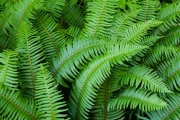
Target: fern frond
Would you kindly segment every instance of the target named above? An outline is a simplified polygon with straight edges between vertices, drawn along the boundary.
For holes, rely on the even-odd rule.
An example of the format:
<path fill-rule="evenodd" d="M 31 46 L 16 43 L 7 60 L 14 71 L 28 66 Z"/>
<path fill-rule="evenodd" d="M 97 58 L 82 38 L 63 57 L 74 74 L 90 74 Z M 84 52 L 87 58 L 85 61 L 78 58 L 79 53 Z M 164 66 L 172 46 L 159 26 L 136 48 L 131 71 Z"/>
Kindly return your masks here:
<path fill-rule="evenodd" d="M 20 92 L 21 91 L 12 91 L 7 89 L 7 87 L 2 87 L 0 84 L 0 104 L 0 114 L 3 114 L 0 117 L 0 119 L 4 117 L 5 118 L 9 120 L 25 120 L 23 119 L 30 120 L 37 120 L 36 113 L 36 109 L 34 101 L 30 99 L 25 99 L 21 97 Z"/>
<path fill-rule="evenodd" d="M 137 3 L 142 7 L 142 8 L 138 15 L 138 17 L 137 17 L 139 21 L 147 21 L 153 19 L 151 18 L 155 18 L 156 14 L 157 9 L 158 11 L 158 5 L 160 5 L 160 2 L 157 0 L 144 0 Z"/>
<path fill-rule="evenodd" d="M 116 119 L 121 120 L 125 119 L 124 118 L 124 111 L 122 110 L 114 109 L 113 111 L 112 109 L 108 111 L 108 105 L 109 101 L 113 96 L 113 91 L 118 89 L 121 87 L 118 85 L 113 84 L 114 81 L 111 81 L 107 79 L 105 81 L 100 87 L 97 93 L 97 96 L 95 100 L 93 108 L 90 113 L 90 119 L 95 120 L 107 120 L 105 119 L 112 120 Z"/>
<path fill-rule="evenodd" d="M 133 87 L 133 86 L 137 88 L 145 88 L 143 89 L 147 90 L 145 89 L 150 90 L 153 92 L 161 92 L 163 93 L 170 92 L 167 87 L 165 83 L 163 83 L 161 78 L 158 76 L 156 72 L 153 72 L 153 70 L 145 66 L 137 66 L 130 68 L 127 72 L 127 73 L 121 76 L 119 76 L 120 78 L 119 77 L 119 81 L 122 87 L 124 85 L 129 85 Z"/>
<path fill-rule="evenodd" d="M 157 44 L 153 49 L 149 50 L 149 52 L 144 56 L 143 60 L 144 62 L 147 66 L 156 64 L 161 61 L 164 60 L 169 59 L 174 57 L 179 56 L 179 48 L 175 46 L 171 45 L 166 46 L 164 45 L 159 45 Z"/>
<path fill-rule="evenodd" d="M 13 31 L 14 36 L 11 37 L 17 37 L 19 29 L 22 29 L 19 27 L 23 26 L 20 24 L 24 24 L 22 22 L 24 21 L 29 24 L 31 25 L 32 24 L 29 19 L 31 18 L 32 19 L 34 18 L 33 14 L 35 9 L 39 9 L 42 5 L 43 0 L 27 0 L 23 1 L 17 1 L 14 5 L 14 9 L 15 11 L 13 15 L 13 19 L 12 19 L 11 23 L 13 27 L 14 33 Z M 16 41 L 14 42 L 15 44 L 16 47 Z M 22 9 L 19 9 L 20 8 Z"/>
<path fill-rule="evenodd" d="M 32 27 L 28 25 L 24 22 L 18 32 L 19 33 L 17 37 L 18 41 L 17 48 L 18 53 L 19 51 L 19 70 L 20 72 L 19 77 L 20 81 L 20 85 L 22 88 L 22 94 L 23 92 L 25 97 L 26 96 L 33 98 L 36 90 L 35 89 L 35 81 L 36 73 L 38 72 L 39 68 L 39 63 L 40 63 L 44 60 L 43 56 L 44 56 L 43 54 L 41 45 L 39 41 L 39 37 L 37 35 L 37 31 L 31 28 Z"/>
<path fill-rule="evenodd" d="M 18 81 L 17 76 L 18 76 L 17 67 L 18 57 L 17 59 L 18 54 L 17 52 L 9 50 L 6 50 L 1 53 L 0 54 L 0 64 L 1 62 L 0 67 L 0 83 L 1 83 L 8 87 L 8 89 L 14 90 L 12 89 L 17 89 L 18 85 Z"/>
<path fill-rule="evenodd" d="M 179 45 L 180 43 L 180 29 L 179 25 L 175 25 L 177 26 L 172 27 L 163 34 L 164 38 L 163 36 L 162 38 L 158 40 L 158 43 L 164 45 L 168 45 L 172 44 L 175 45 Z"/>
<path fill-rule="evenodd" d="M 157 18 L 158 20 L 163 21 L 163 24 L 162 24 L 157 28 L 155 32 L 156 34 L 160 34 L 164 33 L 173 26 L 176 26 L 180 21 L 179 22 L 180 14 L 180 4 L 179 2 L 175 2 L 175 3 L 168 5 L 160 10 L 158 13 Z"/>
<path fill-rule="evenodd" d="M 70 24 L 68 25 L 76 26 L 82 28 L 84 27 L 84 17 L 85 13 L 83 9 L 79 8 L 81 7 L 75 4 L 72 4 L 70 1 L 69 3 L 65 5 L 64 10 L 62 14 L 62 19 L 64 22 Z"/>
<path fill-rule="evenodd" d="M 159 111 L 155 111 L 149 112 L 147 114 L 150 119 L 152 120 L 156 119 L 154 120 L 179 120 L 180 118 L 180 101 L 179 103 L 180 99 L 180 94 L 178 93 L 174 93 L 176 94 L 169 94 L 167 98 L 165 98 L 165 101 L 167 101 L 168 105 L 167 107 Z"/>
<path fill-rule="evenodd" d="M 35 100 L 38 109 L 37 114 L 38 119 L 47 119 L 51 120 L 62 119 L 66 117 L 66 114 L 63 113 L 66 111 L 68 110 L 63 108 L 65 106 L 66 106 L 65 102 L 59 101 L 63 99 L 62 95 L 60 93 L 57 89 L 57 86 L 54 81 L 52 77 L 50 72 L 45 68 L 41 65 L 40 70 L 38 74 L 35 82 L 36 90 L 36 96 L 35 94 L 36 102 Z M 47 109 L 44 109 L 45 108 Z"/>
<path fill-rule="evenodd" d="M 60 18 L 61 15 L 64 7 L 65 5 L 65 1 L 67 0 L 46 0 L 45 3 L 46 4 L 42 7 L 45 7 L 45 10 L 49 12 L 50 12 L 54 19 L 55 18 L 57 22 L 59 17 Z"/>
<path fill-rule="evenodd" d="M 170 90 L 174 91 L 174 89 L 180 90 L 179 88 L 180 84 L 180 80 L 179 82 L 180 76 L 179 78 L 180 72 L 180 66 L 179 64 L 180 58 L 178 55 L 178 57 L 168 60 L 159 65 L 158 66 L 159 74 L 162 76 L 163 80 L 163 81 L 167 86 Z"/>
<path fill-rule="evenodd" d="M 39 37 L 40 35 L 40 40 L 42 44 L 43 49 L 45 52 L 46 57 L 48 60 L 51 56 L 52 55 L 57 55 L 57 53 L 58 53 L 61 46 L 63 42 L 61 34 L 59 32 L 55 31 L 56 26 L 57 28 L 57 24 L 54 20 L 48 13 L 41 11 L 40 11 L 36 13 L 35 18 L 36 16 L 35 26 L 37 29 Z"/>
<path fill-rule="evenodd" d="M 106 40 L 107 39 L 103 40 L 103 39 L 92 38 L 88 37 L 90 38 L 76 38 L 72 41 L 74 42 L 66 45 L 67 46 L 62 47 L 60 53 L 59 51 L 58 56 L 53 58 L 52 60 L 53 64 L 51 68 L 51 71 L 53 75 L 56 79 L 57 77 L 58 82 L 64 86 L 68 86 L 63 82 L 62 78 L 60 80 L 60 77 L 64 77 L 65 78 L 72 82 L 79 72 L 78 68 L 79 69 L 82 69 L 82 66 L 88 62 L 89 61 L 90 61 L 96 56 L 105 52 L 111 43 Z M 115 44 L 114 42 L 113 46 Z M 70 66 L 72 67 L 69 67 Z"/>
<path fill-rule="evenodd" d="M 112 36 L 112 39 L 116 37 L 121 37 L 123 33 L 124 35 L 125 33 L 125 29 L 129 27 L 136 22 L 137 13 L 140 11 L 138 10 L 134 10 L 136 11 L 129 11 L 121 12 L 115 16 L 113 21 L 112 26 L 109 30 L 110 34 L 108 34 Z"/>
<path fill-rule="evenodd" d="M 140 46 L 136 46 L 124 44 L 121 44 L 121 46 L 117 45 L 112 48 L 105 56 L 101 56 L 97 58 L 93 61 L 85 68 L 77 79 L 76 79 L 72 89 L 70 98 L 69 99 L 69 106 L 70 110 L 69 112 L 72 118 L 75 119 L 81 120 L 82 119 L 88 119 L 88 115 L 90 111 L 90 109 L 92 109 L 93 104 L 96 94 L 96 92 L 99 87 L 107 77 L 110 73 L 111 64 L 118 63 L 122 64 L 122 61 L 127 60 L 142 49 L 145 47 Z"/>
<path fill-rule="evenodd" d="M 148 31 L 151 27 L 155 27 L 159 25 L 160 23 L 161 25 L 161 22 L 152 20 L 148 20 L 150 21 L 142 22 L 138 23 L 133 25 L 133 26 L 126 29 L 125 32 L 122 32 L 126 34 L 122 34 L 122 38 L 123 36 L 122 41 L 123 41 L 127 43 L 141 44 L 140 43 L 140 42 L 144 37 L 147 33 L 147 29 Z"/>
<path fill-rule="evenodd" d="M 83 30 L 83 34 L 86 36 L 90 36 L 99 35 L 104 36 L 108 35 L 108 27 L 109 29 L 112 25 L 113 17 L 116 11 L 115 12 L 116 5 L 118 1 L 119 0 L 94 0 L 94 1 L 89 3 L 88 5 L 86 17 L 86 21 L 85 26 Z"/>
<path fill-rule="evenodd" d="M 143 89 L 138 89 L 127 87 L 127 88 L 120 92 L 120 93 L 117 97 L 112 99 L 109 104 L 108 108 L 111 109 L 121 109 L 129 107 L 132 109 L 136 108 L 137 107 L 141 110 L 145 111 L 160 110 L 166 107 L 167 105 L 168 104 L 161 99 L 155 94 L 153 94 L 150 92 L 148 92 Z"/>

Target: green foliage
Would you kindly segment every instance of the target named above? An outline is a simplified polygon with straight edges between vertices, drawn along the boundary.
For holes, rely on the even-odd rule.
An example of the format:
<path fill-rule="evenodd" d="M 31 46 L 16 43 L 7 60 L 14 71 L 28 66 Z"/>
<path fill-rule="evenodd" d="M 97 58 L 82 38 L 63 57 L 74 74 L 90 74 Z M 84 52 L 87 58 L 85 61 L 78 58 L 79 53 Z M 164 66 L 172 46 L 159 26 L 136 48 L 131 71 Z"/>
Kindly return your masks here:
<path fill-rule="evenodd" d="M 0 120 L 43 120 L 41 119 L 53 120 L 61 119 L 84 120 L 88 119 L 93 120 L 123 120 L 128 119 L 159 120 L 180 119 L 180 101 L 180 81 L 180 47 L 180 29 L 179 25 L 180 21 L 180 5 L 179 0 L 171 0 L 167 1 L 159 0 L 0 0 L 0 104 Z"/>

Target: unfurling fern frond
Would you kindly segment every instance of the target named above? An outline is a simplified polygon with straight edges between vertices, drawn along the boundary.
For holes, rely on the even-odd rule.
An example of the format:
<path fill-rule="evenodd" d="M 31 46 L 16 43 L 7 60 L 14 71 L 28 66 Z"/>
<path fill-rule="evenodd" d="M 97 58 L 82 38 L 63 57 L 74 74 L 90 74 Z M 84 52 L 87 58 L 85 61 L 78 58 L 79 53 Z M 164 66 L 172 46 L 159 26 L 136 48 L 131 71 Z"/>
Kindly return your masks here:
<path fill-rule="evenodd" d="M 164 99 L 167 101 L 168 106 L 165 108 L 159 111 L 155 111 L 149 112 L 147 114 L 150 119 L 151 120 L 179 120 L 180 118 L 180 94 L 178 93 L 174 93 L 176 94 L 169 94 L 167 98 Z"/>
<path fill-rule="evenodd" d="M 44 60 L 42 48 L 40 43 L 39 38 L 37 35 L 37 31 L 31 28 L 31 26 L 30 26 L 25 23 L 23 23 L 21 27 L 21 29 L 19 29 L 17 39 L 18 39 L 17 50 L 19 53 L 19 68 L 20 74 L 19 73 L 20 85 L 21 86 L 23 95 L 26 96 L 33 98 L 34 98 L 35 92 L 35 78 L 40 66 L 39 67 L 39 63 L 40 63 Z"/>
<path fill-rule="evenodd" d="M 145 111 L 160 110 L 166 107 L 167 105 L 168 104 L 161 99 L 155 94 L 153 94 L 150 92 L 148 92 L 143 89 L 139 89 L 127 87 L 122 91 L 120 93 L 117 97 L 112 99 L 109 104 L 108 108 L 111 109 L 124 109 L 130 107 L 132 109 L 136 108 L 137 107 L 141 110 Z"/>
<path fill-rule="evenodd" d="M 166 84 L 163 83 L 162 79 L 158 76 L 156 72 L 153 72 L 153 70 L 147 67 L 143 66 L 137 66 L 130 68 L 127 72 L 127 73 L 121 76 L 119 76 L 119 81 L 122 86 L 125 85 L 129 85 L 133 87 L 134 85 L 137 88 L 142 88 L 153 91 L 154 92 L 164 92 L 162 93 L 171 92 L 167 89 Z"/>
<path fill-rule="evenodd" d="M 87 10 L 86 21 L 85 26 L 83 30 L 83 34 L 86 36 L 90 36 L 99 35 L 104 36 L 108 35 L 109 29 L 107 28 L 110 28 L 112 26 L 113 16 L 114 15 L 116 11 L 115 12 L 116 5 L 118 1 L 119 0 L 94 0 L 94 1 L 89 3 L 88 6 Z"/>
<path fill-rule="evenodd" d="M 145 47 L 139 46 L 130 45 L 124 44 L 119 45 L 121 46 L 117 45 L 115 46 L 104 56 L 97 57 L 94 61 L 90 62 L 90 64 L 85 68 L 77 79 L 76 79 L 72 89 L 70 98 L 69 99 L 69 104 L 70 110 L 69 112 L 72 118 L 80 120 L 81 119 L 88 119 L 88 115 L 91 108 L 92 110 L 92 106 L 96 95 L 96 92 L 99 87 L 104 81 L 110 73 L 110 69 L 112 64 L 116 63 L 120 63 L 121 64 L 124 60 L 128 60 L 130 58 L 142 49 Z"/>
<path fill-rule="evenodd" d="M 0 115 L 1 113 L 0 119 L 4 117 L 9 120 L 37 120 L 36 113 L 36 109 L 35 104 L 33 100 L 29 99 L 22 98 L 21 94 L 20 96 L 20 91 L 12 91 L 8 89 L 6 88 L 8 87 L 2 87 L 0 84 L 0 109 Z"/>
<path fill-rule="evenodd" d="M 0 83 L 1 83 L 6 86 L 9 88 L 7 89 L 17 89 L 18 85 L 18 80 L 17 76 L 18 78 L 17 72 L 18 74 L 17 70 L 17 66 L 18 58 L 17 59 L 18 53 L 16 51 L 6 50 L 4 52 L 0 53 Z"/>
<path fill-rule="evenodd" d="M 66 114 L 63 113 L 66 111 L 68 110 L 64 108 L 66 106 L 65 102 L 60 101 L 63 99 L 63 98 L 59 91 L 57 90 L 57 86 L 53 80 L 53 79 L 50 72 L 45 68 L 41 65 L 40 70 L 37 76 L 35 83 L 36 89 L 36 95 L 35 93 L 36 102 L 35 100 L 38 109 L 37 114 L 38 119 L 47 119 L 51 120 L 62 119 L 66 117 Z"/>

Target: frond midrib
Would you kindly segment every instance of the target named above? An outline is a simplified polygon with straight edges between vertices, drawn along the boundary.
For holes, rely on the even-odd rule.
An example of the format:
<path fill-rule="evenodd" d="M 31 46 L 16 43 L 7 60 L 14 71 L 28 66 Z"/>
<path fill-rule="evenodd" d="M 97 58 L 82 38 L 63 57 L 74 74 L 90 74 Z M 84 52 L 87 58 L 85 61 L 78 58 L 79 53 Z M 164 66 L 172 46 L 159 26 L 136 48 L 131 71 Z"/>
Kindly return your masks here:
<path fill-rule="evenodd" d="M 37 118 L 31 114 L 27 111 L 26 111 L 23 109 L 13 101 L 5 96 L 4 97 L 1 93 L 0 96 L 8 101 L 21 111 L 25 113 L 34 120 L 37 120 Z M 22 97 L 21 99 L 23 99 Z"/>
<path fill-rule="evenodd" d="M 36 15 L 36 17 L 39 21 L 42 26 L 50 38 L 51 42 L 52 45 L 56 54 L 58 54 L 58 51 L 54 43 L 55 43 L 55 39 L 54 41 L 52 36 L 43 23 L 40 18 Z"/>
<path fill-rule="evenodd" d="M 8 65 L 7 63 L 9 62 L 10 56 L 9 54 L 7 60 L 7 61 L 5 65 L 5 69 L 3 73 L 4 73 L 2 79 L 2 81 L 0 82 L 4 83 L 6 74 L 7 69 Z"/>
<path fill-rule="evenodd" d="M 59 65 L 58 66 L 55 72 L 53 73 L 52 74 L 53 77 L 56 75 L 59 70 L 66 62 L 67 61 L 72 58 L 74 58 L 72 57 L 78 55 L 76 54 L 83 52 L 81 51 L 86 51 L 84 50 L 95 46 L 104 45 L 109 45 L 109 43 L 99 43 L 97 44 L 88 45 L 78 50 L 69 56 Z"/>
<path fill-rule="evenodd" d="M 178 106 L 173 109 L 166 115 L 162 118 L 162 120 L 166 120 L 167 117 L 177 109 L 180 108 L 180 103 Z"/>

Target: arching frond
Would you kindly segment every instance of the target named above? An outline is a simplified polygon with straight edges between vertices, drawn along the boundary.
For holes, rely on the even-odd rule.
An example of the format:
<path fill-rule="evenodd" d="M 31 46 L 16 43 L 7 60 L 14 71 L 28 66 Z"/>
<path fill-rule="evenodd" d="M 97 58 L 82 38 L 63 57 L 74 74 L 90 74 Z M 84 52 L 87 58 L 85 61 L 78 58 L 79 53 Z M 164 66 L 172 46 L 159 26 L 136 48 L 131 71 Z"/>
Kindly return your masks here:
<path fill-rule="evenodd" d="M 57 24 L 54 20 L 48 13 L 41 11 L 40 11 L 36 13 L 35 27 L 37 28 L 38 34 L 40 36 L 40 40 L 42 44 L 43 49 L 45 52 L 46 58 L 48 59 L 53 55 L 57 55 L 57 53 L 58 53 L 61 46 L 63 42 L 63 39 L 61 34 L 60 33 L 60 32 L 55 31 L 56 26 L 57 28 Z"/>
<path fill-rule="evenodd" d="M 174 93 L 176 94 L 169 94 L 167 98 L 164 99 L 167 101 L 168 105 L 167 107 L 159 111 L 155 111 L 149 112 L 147 114 L 150 119 L 152 120 L 156 119 L 154 120 L 179 120 L 180 118 L 180 101 L 179 103 L 180 99 L 180 94 L 178 93 Z"/>
<path fill-rule="evenodd" d="M 25 120 L 23 119 L 30 120 L 37 120 L 36 113 L 36 109 L 34 101 L 30 99 L 25 99 L 21 97 L 20 92 L 21 91 L 11 91 L 6 88 L 8 87 L 2 87 L 0 84 L 0 104 L 0 115 L 1 113 L 0 119 L 4 117 L 9 120 Z"/>
<path fill-rule="evenodd" d="M 69 3 L 65 5 L 64 10 L 62 14 L 62 19 L 64 22 L 70 24 L 68 25 L 76 26 L 82 28 L 84 27 L 84 17 L 85 13 L 83 9 L 79 6 L 75 4 L 72 4 L 70 1 Z"/>
<path fill-rule="evenodd" d="M 175 45 L 179 45 L 180 43 L 180 26 L 178 25 L 172 27 L 163 34 L 164 38 L 163 36 L 162 38 L 158 40 L 158 43 L 164 45 L 171 45 L 169 44 Z"/>
<path fill-rule="evenodd" d="M 51 13 L 52 17 L 53 16 L 57 21 L 59 17 L 60 18 L 61 15 L 64 7 L 65 5 L 65 1 L 67 0 L 46 0 L 45 3 L 46 4 L 42 7 L 45 7 L 45 10 Z"/>
<path fill-rule="evenodd" d="M 180 21 L 179 22 L 180 12 L 180 4 L 179 2 L 175 2 L 175 3 L 168 5 L 160 10 L 157 15 L 157 19 L 164 22 L 162 23 L 164 24 L 162 24 L 154 31 L 156 34 L 160 34 L 164 33 L 173 26 L 176 26 Z"/>
<path fill-rule="evenodd" d="M 97 93 L 97 96 L 94 103 L 93 108 L 90 113 L 90 119 L 95 120 L 107 120 L 105 119 L 112 120 L 116 119 L 121 120 L 125 119 L 124 118 L 124 112 L 123 110 L 115 109 L 108 110 L 108 105 L 109 101 L 113 96 L 113 92 L 118 89 L 120 89 L 120 86 L 112 83 L 114 83 L 114 81 L 109 81 L 111 80 L 106 79 L 102 85 L 100 87 Z"/>
<path fill-rule="evenodd" d="M 119 81 L 122 86 L 125 85 L 129 85 L 133 87 L 133 86 L 137 88 L 142 88 L 153 91 L 154 92 L 170 92 L 167 88 L 167 86 L 163 83 L 162 79 L 158 76 L 156 72 L 153 72 L 153 70 L 145 66 L 137 66 L 130 68 L 127 72 L 127 73 L 121 76 L 119 76 Z"/>
<path fill-rule="evenodd" d="M 54 57 L 52 61 L 53 63 L 53 65 L 51 67 L 51 71 L 53 75 L 62 85 L 67 86 L 63 81 L 62 78 L 60 79 L 61 76 L 71 81 L 71 82 L 75 80 L 71 78 L 75 78 L 79 72 L 78 68 L 79 69 L 82 69 L 82 66 L 88 62 L 89 61 L 90 61 L 96 56 L 105 52 L 110 45 L 110 41 L 109 43 L 105 38 L 105 40 L 96 38 L 92 38 L 90 37 L 88 38 L 77 38 L 72 41 L 74 42 L 66 45 L 67 46 L 62 47 L 60 52 L 59 52 L 57 57 Z M 116 43 L 112 44 L 113 45 Z M 69 67 L 70 66 L 72 67 Z"/>
<path fill-rule="evenodd" d="M 120 92 L 120 94 L 115 98 L 111 100 L 108 107 L 110 108 L 108 109 L 121 109 L 129 107 L 132 109 L 136 108 L 137 107 L 141 110 L 145 111 L 160 110 L 166 107 L 167 105 L 168 104 L 161 99 L 155 94 L 153 94 L 150 92 L 148 92 L 143 89 L 138 89 L 127 87 L 129 88 L 127 88 Z"/>
<path fill-rule="evenodd" d="M 83 32 L 85 36 L 90 36 L 99 35 L 104 36 L 108 35 L 108 28 L 110 28 L 112 26 L 113 16 L 114 15 L 116 11 L 115 12 L 116 5 L 118 1 L 119 0 L 94 0 L 94 1 L 89 3 L 88 5 L 86 19 L 85 28 L 84 26 Z"/>
<path fill-rule="evenodd" d="M 144 37 L 147 33 L 147 29 L 148 31 L 151 27 L 155 27 L 159 25 L 160 23 L 161 25 L 161 22 L 152 20 L 148 20 L 150 21 L 142 22 L 138 23 L 133 25 L 133 26 L 126 29 L 124 33 L 126 34 L 122 35 L 123 39 L 122 40 L 127 43 L 141 44 L 140 43 L 140 42 Z"/>
<path fill-rule="evenodd" d="M 180 73 L 180 66 L 179 61 L 180 63 L 180 58 L 178 55 L 178 57 L 168 60 L 159 65 L 158 66 L 159 73 L 162 77 L 163 78 L 163 82 L 167 85 L 170 90 L 174 91 L 174 89 L 179 90 L 180 90 L 179 88 L 180 84 L 180 80 L 179 82 L 180 76 L 179 77 Z"/>
<path fill-rule="evenodd" d="M 17 72 L 18 74 L 17 69 L 17 67 L 18 63 L 17 65 L 18 57 L 17 59 L 18 53 L 16 51 L 6 50 L 4 52 L 0 53 L 0 64 L 1 62 L 0 67 L 0 83 L 1 83 L 8 87 L 8 89 L 17 89 L 18 85 L 18 81 L 17 76 L 18 78 Z"/>
<path fill-rule="evenodd" d="M 62 95 L 60 93 L 57 89 L 57 86 L 53 80 L 53 79 L 50 72 L 45 68 L 41 65 L 40 70 L 38 74 L 35 82 L 36 90 L 36 102 L 35 100 L 38 109 L 37 114 L 38 119 L 47 119 L 51 120 L 62 119 L 66 117 L 66 114 L 63 113 L 66 111 L 68 110 L 63 107 L 66 106 L 65 102 L 59 101 L 63 99 Z M 44 109 L 45 108 L 47 109 Z"/>
<path fill-rule="evenodd" d="M 129 27 L 136 22 L 137 13 L 140 11 L 138 10 L 134 10 L 136 11 L 129 11 L 121 12 L 116 15 L 115 16 L 113 21 L 112 26 L 113 27 L 109 28 L 109 32 L 111 32 L 108 34 L 112 36 L 112 39 L 116 37 L 122 37 L 122 34 L 125 34 L 125 29 Z"/>
<path fill-rule="evenodd" d="M 33 98 L 36 90 L 35 89 L 35 81 L 36 73 L 38 72 L 39 68 L 39 63 L 40 63 L 44 60 L 43 55 L 42 48 L 40 43 L 39 38 L 37 35 L 37 31 L 31 28 L 31 26 L 30 26 L 25 23 L 24 22 L 18 32 L 19 33 L 17 37 L 18 41 L 17 50 L 19 53 L 19 68 L 20 74 L 19 73 L 20 85 L 21 86 L 23 95 L 26 96 Z"/>
<path fill-rule="evenodd" d="M 143 0 L 137 3 L 140 5 L 141 5 L 142 8 L 138 15 L 138 17 L 137 17 L 139 21 L 147 21 L 153 19 L 151 18 L 155 18 L 156 14 L 156 10 L 157 11 L 160 4 L 161 3 L 157 0 Z"/>
<path fill-rule="evenodd" d="M 178 52 L 180 51 L 178 47 L 171 45 L 166 46 L 164 45 L 160 45 L 156 44 L 156 45 L 153 49 L 149 50 L 149 52 L 144 56 L 143 60 L 145 64 L 149 66 L 150 65 L 154 66 L 153 65 L 158 63 L 159 62 L 163 60 L 169 59 L 174 57 L 179 56 L 180 53 Z"/>
<path fill-rule="evenodd" d="M 92 108 L 93 104 L 96 94 L 96 92 L 99 87 L 107 77 L 110 73 L 111 64 L 118 63 L 122 63 L 122 61 L 127 60 L 132 56 L 145 47 L 139 46 L 135 46 L 131 45 L 121 44 L 121 46 L 117 45 L 112 48 L 107 55 L 98 57 L 93 61 L 85 68 L 77 79 L 76 79 L 72 89 L 70 98 L 69 99 L 69 108 L 70 108 L 69 112 L 72 118 L 75 119 L 88 119 L 88 116 L 89 112 Z"/>

